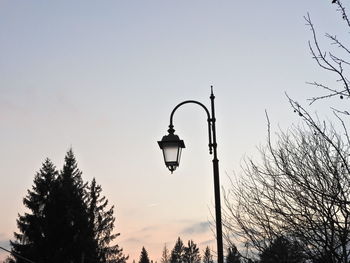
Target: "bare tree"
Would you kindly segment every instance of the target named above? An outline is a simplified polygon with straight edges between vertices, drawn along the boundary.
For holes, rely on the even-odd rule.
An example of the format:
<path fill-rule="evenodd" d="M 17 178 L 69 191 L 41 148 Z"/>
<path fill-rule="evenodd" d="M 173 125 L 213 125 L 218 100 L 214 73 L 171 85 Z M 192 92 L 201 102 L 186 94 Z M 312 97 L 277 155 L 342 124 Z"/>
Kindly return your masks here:
<path fill-rule="evenodd" d="M 269 120 L 267 145 L 260 148 L 261 162 L 259 163 L 250 159 L 246 160 L 243 177 L 232 182 L 231 186 L 224 194 L 225 209 L 223 222 L 226 232 L 226 239 L 230 241 L 233 233 L 245 245 L 247 258 L 257 255 L 271 245 L 274 240 L 282 235 L 292 242 L 296 242 L 312 262 L 350 262 L 350 175 L 349 153 L 350 141 L 344 116 L 350 115 L 349 110 L 332 107 L 336 120 L 341 124 L 341 133 L 330 124 L 327 124 L 314 117 L 303 107 L 299 103 L 287 96 L 292 109 L 303 119 L 303 126 L 294 126 L 287 132 L 280 131 L 277 135 L 276 144 L 272 143 Z M 350 82 L 347 76 L 350 64 L 350 47 L 346 46 L 350 42 L 328 33 L 324 34 L 333 48 L 327 51 L 322 48 L 314 25 L 308 13 L 304 18 L 311 31 L 312 39 L 309 43 L 309 47 L 312 57 L 320 68 L 336 76 L 336 83 L 331 84 L 315 81 L 308 83 L 326 92 L 321 95 L 317 95 L 309 99 L 311 104 L 321 100 L 337 97 L 344 99 L 350 99 Z M 332 1 L 344 22 L 346 31 L 350 30 L 350 21 L 343 3 L 339 0 Z"/>
<path fill-rule="evenodd" d="M 231 187 L 225 194 L 224 226 L 227 231 L 240 237 L 247 246 L 259 253 L 265 250 L 273 240 L 282 235 L 299 244 L 308 258 L 314 261 L 327 257 L 328 262 L 350 262 L 350 171 L 348 165 L 350 150 L 348 145 L 343 143 L 341 137 L 332 126 L 328 127 L 324 124 L 318 124 L 322 129 L 316 131 L 313 126 L 293 127 L 287 132 L 278 132 L 276 144 L 272 146 L 270 128 L 267 145 L 260 148 L 262 162 L 258 163 L 250 159 L 245 162 L 244 177 L 236 182 L 232 183 Z"/>

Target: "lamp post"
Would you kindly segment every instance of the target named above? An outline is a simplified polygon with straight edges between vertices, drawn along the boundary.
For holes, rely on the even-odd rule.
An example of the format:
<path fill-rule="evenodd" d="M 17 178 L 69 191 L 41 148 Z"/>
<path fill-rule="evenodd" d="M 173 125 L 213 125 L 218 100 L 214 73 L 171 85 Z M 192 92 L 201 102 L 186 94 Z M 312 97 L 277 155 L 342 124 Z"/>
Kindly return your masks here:
<path fill-rule="evenodd" d="M 180 103 L 175 107 L 171 113 L 170 118 L 170 122 L 168 131 L 168 135 L 163 136 L 162 140 L 158 142 L 159 147 L 162 149 L 164 158 L 165 164 L 172 173 L 179 165 L 181 154 L 181 150 L 186 147 L 184 143 L 178 136 L 174 134 L 173 116 L 176 110 L 181 106 L 185 104 L 193 103 L 198 105 L 202 107 L 205 111 L 207 115 L 208 129 L 209 145 L 209 153 L 214 155 L 212 160 L 213 166 L 214 188 L 215 202 L 216 228 L 217 247 L 218 263 L 223 263 L 223 249 L 222 228 L 221 211 L 220 190 L 219 171 L 217 153 L 216 130 L 216 124 L 214 102 L 215 97 L 213 93 L 213 88 L 211 85 L 211 94 L 210 98 L 211 102 L 211 114 L 209 111 L 203 104 L 197 101 L 191 100 L 184 101 Z"/>

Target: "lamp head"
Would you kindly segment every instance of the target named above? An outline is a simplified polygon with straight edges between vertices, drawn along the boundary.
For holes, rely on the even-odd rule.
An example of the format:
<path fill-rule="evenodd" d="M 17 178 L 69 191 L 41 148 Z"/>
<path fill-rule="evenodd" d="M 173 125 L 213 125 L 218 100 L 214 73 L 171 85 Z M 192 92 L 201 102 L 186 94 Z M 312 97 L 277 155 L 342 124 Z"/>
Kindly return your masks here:
<path fill-rule="evenodd" d="M 163 152 L 164 160 L 165 164 L 172 174 L 173 172 L 179 165 L 181 154 L 181 152 L 182 148 L 186 148 L 183 140 L 180 140 L 179 136 L 176 135 L 170 132 L 168 133 L 170 134 L 163 136 L 162 140 L 157 142 L 160 148 L 161 148 Z"/>

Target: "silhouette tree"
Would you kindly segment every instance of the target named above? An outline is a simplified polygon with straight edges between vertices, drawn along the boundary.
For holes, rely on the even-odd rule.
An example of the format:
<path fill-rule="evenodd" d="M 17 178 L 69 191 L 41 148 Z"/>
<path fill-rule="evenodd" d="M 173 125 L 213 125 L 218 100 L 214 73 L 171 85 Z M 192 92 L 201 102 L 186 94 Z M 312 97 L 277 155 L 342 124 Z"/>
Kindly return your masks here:
<path fill-rule="evenodd" d="M 116 245 L 109 245 L 119 234 L 112 235 L 112 231 L 114 226 L 113 207 L 107 209 L 108 201 L 100 195 L 102 190 L 94 179 L 89 188 L 83 181 L 73 152 L 70 148 L 66 155 L 63 169 L 58 173 L 49 158 L 44 162 L 42 167 L 35 177 L 32 189 L 24 199 L 24 205 L 31 211 L 19 216 L 17 221 L 19 233 L 15 233 L 15 240 L 11 244 L 13 255 L 9 262 L 24 263 L 22 256 L 38 263 L 43 262 L 60 263 L 64 262 L 79 263 L 94 263 L 98 262 L 123 263 L 128 259 L 122 254 L 122 250 Z"/>
<path fill-rule="evenodd" d="M 295 241 L 293 242 L 289 241 L 286 237 L 280 236 L 273 240 L 273 241 L 260 255 L 260 263 L 301 263 L 306 262 L 304 255 L 299 245 Z M 332 262 L 331 260 L 326 262 Z"/>
<path fill-rule="evenodd" d="M 169 251 L 166 245 L 167 244 L 164 244 L 164 248 L 163 248 L 161 260 L 160 262 L 163 263 L 170 263 L 170 258 Z"/>
<path fill-rule="evenodd" d="M 184 249 L 183 261 L 186 263 L 200 263 L 201 261 L 201 259 L 199 249 L 195 243 L 191 240 L 190 241 L 189 239 L 188 244 Z"/>
<path fill-rule="evenodd" d="M 235 245 L 231 244 L 231 245 L 227 250 L 226 263 L 240 263 L 241 261 L 241 256 L 237 249 L 237 247 Z"/>
<path fill-rule="evenodd" d="M 179 236 L 176 242 L 172 251 L 171 252 L 170 263 L 183 263 L 184 261 L 184 247 L 183 242 Z"/>
<path fill-rule="evenodd" d="M 150 263 L 150 260 L 148 256 L 148 253 L 144 247 L 143 246 L 141 251 L 139 263 Z"/>
<path fill-rule="evenodd" d="M 250 159 L 246 161 L 245 177 L 237 181 L 238 187 L 234 181 L 231 188 L 225 195 L 226 211 L 225 227 L 227 231 L 227 239 L 232 232 L 241 237 L 249 248 L 261 253 L 273 243 L 276 236 L 283 235 L 287 236 L 290 241 L 297 242 L 308 257 L 310 262 L 349 262 L 350 255 L 349 250 L 350 245 L 349 234 L 350 199 L 349 180 L 350 173 L 349 156 L 350 139 L 348 129 L 348 118 L 350 113 L 346 108 L 346 104 L 337 103 L 332 109 L 341 131 L 337 131 L 332 124 L 328 125 L 311 115 L 300 103 L 288 97 L 290 104 L 295 112 L 300 116 L 303 122 L 303 127 L 294 127 L 287 132 L 280 132 L 277 136 L 277 142 L 273 145 L 270 133 L 270 126 L 268 122 L 268 141 L 266 147 L 261 148 L 262 163 L 258 163 Z M 350 53 L 349 42 L 346 38 L 350 27 L 350 19 L 341 0 L 332 1 L 343 22 L 345 34 L 340 37 L 326 32 L 325 36 L 332 46 L 329 50 L 322 49 L 320 41 L 309 14 L 305 18 L 307 25 L 311 29 L 312 38 L 309 42 L 309 48 L 312 56 L 319 68 L 337 79 L 333 84 L 315 81 L 309 83 L 323 93 L 314 96 L 309 99 L 310 105 L 326 99 L 337 98 L 341 100 L 350 99 L 350 84 L 349 79 Z"/>
<path fill-rule="evenodd" d="M 343 39 L 334 34 L 326 33 L 325 36 L 329 43 L 334 47 L 337 47 L 329 50 L 323 50 L 321 48 L 314 24 L 313 24 L 309 14 L 304 17 L 306 22 L 312 33 L 312 39 L 309 43 L 309 49 L 313 58 L 321 69 L 327 73 L 331 74 L 336 77 L 337 81 L 332 85 L 317 81 L 309 82 L 309 84 L 324 92 L 323 94 L 314 96 L 309 99 L 311 105 L 317 101 L 318 101 L 335 97 L 341 99 L 350 98 L 350 86 L 348 72 L 348 67 L 350 64 L 350 60 L 348 57 L 350 53 L 349 41 Z M 341 18 L 342 18 L 344 27 L 344 32 L 348 32 L 350 28 L 350 21 L 344 4 L 339 0 L 332 1 L 336 6 Z M 334 107 L 335 112 L 342 113 L 346 115 L 350 115 L 349 111 L 342 110 Z"/>
<path fill-rule="evenodd" d="M 53 200 L 54 205 L 53 208 L 52 213 L 57 219 L 56 225 L 53 230 L 59 250 L 53 256 L 63 262 L 96 262 L 98 257 L 96 250 L 96 243 L 94 239 L 94 234 L 92 230 L 89 226 L 87 206 L 85 199 L 85 194 L 86 184 L 84 184 L 81 176 L 81 172 L 77 167 L 77 163 L 74 155 L 72 149 L 70 149 L 65 156 L 65 162 L 63 168 L 58 177 L 57 183 L 57 187 L 55 190 L 55 197 Z"/>
<path fill-rule="evenodd" d="M 105 263 L 121 263 L 125 262 L 128 258 L 122 253 L 122 249 L 116 244 L 114 245 L 110 245 L 112 241 L 120 235 L 119 233 L 115 234 L 112 233 L 114 226 L 115 221 L 114 212 L 114 206 L 108 208 L 108 201 L 105 196 L 101 196 L 102 188 L 101 186 L 96 184 L 95 178 L 94 177 L 91 183 L 88 188 L 88 208 L 89 226 L 92 230 L 95 243 L 97 251 L 95 252 L 98 258 L 98 262 Z"/>
<path fill-rule="evenodd" d="M 212 253 L 211 255 L 211 251 L 208 245 L 205 250 L 204 250 L 202 262 L 205 263 L 214 263 Z"/>
<path fill-rule="evenodd" d="M 272 243 L 275 237 L 283 234 L 300 245 L 307 256 L 312 260 L 319 258 L 323 255 L 329 255 L 338 262 L 345 262 L 349 257 L 350 240 L 348 238 L 350 231 L 350 226 L 347 222 L 350 214 L 350 190 L 348 186 L 350 182 L 350 170 L 348 162 L 350 151 L 348 145 L 343 143 L 340 136 L 334 129 L 324 126 L 323 131 L 330 140 L 327 140 L 311 127 L 299 128 L 295 127 L 288 132 L 279 134 L 276 146 L 273 146 L 270 138 L 266 147 L 261 149 L 262 162 L 259 164 L 252 160 L 248 160 L 244 178 L 232 184 L 230 192 L 226 192 L 225 199 L 226 208 L 224 218 L 226 229 L 240 237 L 253 248 L 261 252 Z"/>
<path fill-rule="evenodd" d="M 26 208 L 27 208 L 31 211 L 22 215 L 18 215 L 17 224 L 20 233 L 14 233 L 15 240 L 11 242 L 12 252 L 37 262 L 46 262 L 53 252 L 56 250 L 55 241 L 51 234 L 52 217 L 48 214 L 50 210 L 50 205 L 52 205 L 53 193 L 54 185 L 58 175 L 56 168 L 50 160 L 46 159 L 39 172 L 35 174 L 34 183 L 31 190 L 28 190 L 27 196 L 24 198 L 23 202 Z M 19 263 L 26 262 L 21 258 L 18 257 L 14 259 L 8 259 L 9 263 L 15 261 Z"/>

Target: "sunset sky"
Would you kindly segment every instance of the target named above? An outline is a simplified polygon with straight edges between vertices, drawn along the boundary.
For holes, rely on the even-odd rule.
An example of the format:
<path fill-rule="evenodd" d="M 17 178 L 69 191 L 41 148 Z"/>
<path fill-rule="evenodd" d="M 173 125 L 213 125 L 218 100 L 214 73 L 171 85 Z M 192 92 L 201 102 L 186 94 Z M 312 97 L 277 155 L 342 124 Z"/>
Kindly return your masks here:
<path fill-rule="evenodd" d="M 345 37 L 342 22 L 330 0 L 265 1 L 203 0 L 120 0 L 34 1 L 0 0 L 0 194 L 0 246 L 7 248 L 16 228 L 17 215 L 25 211 L 22 201 L 43 161 L 48 157 L 61 169 L 66 151 L 72 147 L 85 180 L 96 179 L 102 186 L 104 194 L 116 208 L 116 232 L 122 233 L 116 240 L 130 259 L 138 261 L 142 245 L 149 251 L 150 258 L 159 262 L 164 243 L 171 249 L 179 235 L 185 242 L 190 239 L 197 243 L 202 251 L 208 245 L 215 251 L 215 237 L 210 228 L 214 201 L 211 158 L 209 154 L 205 112 L 197 105 L 187 105 L 178 110 L 174 118 L 175 131 L 186 143 L 179 169 L 171 175 L 164 165 L 161 151 L 156 142 L 166 134 L 170 112 L 181 101 L 191 99 L 198 100 L 209 106 L 210 85 L 214 86 L 216 102 L 218 153 L 222 187 L 228 186 L 228 176 L 239 175 L 244 156 L 257 156 L 256 147 L 264 143 L 266 138 L 265 108 L 269 114 L 273 130 L 284 129 L 300 120 L 288 105 L 285 92 L 303 104 L 317 91 L 305 82 L 317 80 L 334 81 L 332 77 L 319 69 L 311 58 L 307 42 L 312 35 L 303 18 L 309 11 L 324 46 L 329 43 L 322 38 L 327 31 Z M 307 108 L 312 112 L 329 110 L 325 103 Z M 0 261 L 8 254 L 0 251 Z"/>

